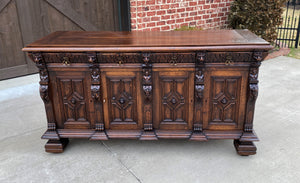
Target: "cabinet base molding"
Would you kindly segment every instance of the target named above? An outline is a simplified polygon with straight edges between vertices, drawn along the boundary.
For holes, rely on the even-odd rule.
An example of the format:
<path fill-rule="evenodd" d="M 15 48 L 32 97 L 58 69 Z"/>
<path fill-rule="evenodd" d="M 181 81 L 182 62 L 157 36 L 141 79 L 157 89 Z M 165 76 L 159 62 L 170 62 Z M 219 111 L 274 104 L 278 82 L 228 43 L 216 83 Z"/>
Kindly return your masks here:
<path fill-rule="evenodd" d="M 97 131 L 88 139 L 91 140 L 108 140 L 108 138 L 105 132 L 103 131 Z"/>
<path fill-rule="evenodd" d="M 44 139 L 59 140 L 60 138 L 56 130 L 47 130 L 42 136 L 41 138 Z"/>
<path fill-rule="evenodd" d="M 130 139 L 134 139 L 147 140 L 145 138 L 151 137 L 153 140 L 160 139 L 186 139 L 195 140 L 199 139 L 201 141 L 217 139 L 239 139 L 242 141 L 259 141 L 254 131 L 248 134 L 240 130 L 234 131 L 226 131 L 218 130 L 220 131 L 209 130 L 205 130 L 202 132 L 194 132 L 190 130 L 155 130 L 151 131 L 135 130 L 111 130 L 97 131 L 90 129 L 58 129 L 57 132 L 60 138 L 84 138 L 92 140 L 104 140 L 117 138 L 122 139 L 126 138 Z M 99 137 L 100 139 L 95 138 Z"/>
<path fill-rule="evenodd" d="M 189 140 L 196 141 L 207 141 L 207 139 L 205 135 L 201 132 L 194 132 L 191 136 Z"/>
<path fill-rule="evenodd" d="M 133 130 L 117 130 L 97 131 L 88 129 L 84 130 L 72 129 L 58 129 L 57 131 L 60 138 L 59 140 L 50 140 L 46 143 L 45 148 L 46 152 L 57 153 L 62 153 L 69 141 L 68 138 L 85 138 L 91 140 L 98 140 L 121 139 L 132 139 L 147 140 L 170 139 L 188 139 L 192 141 L 204 141 L 216 139 L 234 139 L 234 145 L 236 150 L 239 155 L 245 156 L 252 155 L 256 154 L 256 147 L 253 143 L 253 141 L 259 141 L 254 131 L 250 133 L 243 133 L 243 131 L 212 131 L 206 130 L 202 132 L 193 132 L 189 130 L 155 130 L 151 131 Z"/>
<path fill-rule="evenodd" d="M 45 146 L 45 150 L 46 152 L 55 153 L 62 153 L 69 142 L 70 141 L 66 138 L 62 138 L 59 140 L 48 140 L 48 141 Z"/>
<path fill-rule="evenodd" d="M 106 132 L 108 137 L 112 139 L 139 139 L 141 135 L 142 131 L 143 130 L 107 130 Z"/>
<path fill-rule="evenodd" d="M 241 137 L 240 140 L 243 141 L 259 141 L 259 140 L 255 132 L 254 131 L 252 132 L 244 132 Z"/>
<path fill-rule="evenodd" d="M 158 140 L 158 139 L 154 131 L 144 131 L 141 135 L 139 139 L 140 140 Z"/>

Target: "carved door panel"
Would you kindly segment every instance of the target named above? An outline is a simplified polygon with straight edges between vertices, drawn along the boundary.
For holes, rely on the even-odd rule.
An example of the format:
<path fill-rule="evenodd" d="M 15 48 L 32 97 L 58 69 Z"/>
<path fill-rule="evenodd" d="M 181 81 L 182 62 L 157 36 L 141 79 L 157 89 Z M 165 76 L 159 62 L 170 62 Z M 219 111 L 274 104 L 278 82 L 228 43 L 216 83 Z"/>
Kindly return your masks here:
<path fill-rule="evenodd" d="M 105 87 L 103 93 L 105 127 L 109 129 L 127 129 L 141 129 L 141 105 L 138 100 L 138 96 L 142 95 L 140 90 L 141 86 L 141 74 L 138 72 L 129 72 L 122 71 L 118 72 L 102 72 L 102 82 Z"/>
<path fill-rule="evenodd" d="M 158 129 L 173 130 L 186 130 L 192 128 L 193 108 L 193 97 L 194 93 L 193 86 L 194 82 L 193 77 L 194 73 L 190 72 L 172 71 L 174 72 L 154 72 L 154 99 L 153 108 L 154 128 Z"/>
<path fill-rule="evenodd" d="M 90 83 L 89 78 L 85 72 L 80 73 L 78 72 L 74 72 L 70 73 L 66 72 L 67 73 L 56 73 L 57 75 L 54 80 L 51 81 L 52 84 L 57 85 L 53 88 L 57 88 L 57 91 L 53 91 L 53 95 L 58 95 L 54 99 L 54 105 L 59 103 L 59 107 L 55 107 L 56 113 L 57 113 L 56 117 L 59 118 L 58 122 L 59 128 L 72 129 L 80 128 L 81 129 L 86 129 L 91 128 L 90 109 L 90 105 L 93 105 L 89 99 L 91 98 L 89 89 Z"/>
<path fill-rule="evenodd" d="M 246 95 L 247 71 L 227 70 L 217 70 L 207 72 L 206 76 L 204 96 L 204 129 L 211 129 L 215 130 L 222 129 L 229 130 L 242 129 L 245 113 L 245 104 L 246 104 L 244 99 Z"/>

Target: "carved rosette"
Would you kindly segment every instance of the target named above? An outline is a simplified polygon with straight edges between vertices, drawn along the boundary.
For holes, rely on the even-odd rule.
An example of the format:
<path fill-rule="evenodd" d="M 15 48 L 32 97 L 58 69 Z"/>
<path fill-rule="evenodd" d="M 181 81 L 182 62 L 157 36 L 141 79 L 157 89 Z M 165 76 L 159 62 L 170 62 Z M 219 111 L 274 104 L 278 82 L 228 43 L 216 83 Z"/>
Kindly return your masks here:
<path fill-rule="evenodd" d="M 250 66 L 248 79 L 249 81 L 248 91 L 247 108 L 246 119 L 244 127 L 244 131 L 247 132 L 253 132 L 253 121 L 255 104 L 258 94 L 258 75 L 259 67 L 261 64 L 262 59 L 263 61 L 263 53 L 261 52 L 254 52 L 253 54 L 253 58 L 254 62 L 252 62 Z"/>
<path fill-rule="evenodd" d="M 195 114 L 194 131 L 202 132 L 202 125 L 203 124 L 202 117 L 202 109 L 204 85 L 204 63 L 206 59 L 206 52 L 198 52 L 196 56 L 195 69 L 195 109 Z"/>
<path fill-rule="evenodd" d="M 142 86 L 144 93 L 144 116 L 144 130 L 149 131 L 153 130 L 152 119 L 152 65 L 150 61 L 150 54 L 148 53 L 143 53 L 142 56 L 142 60 L 143 64 L 142 65 L 143 76 L 142 82 Z"/>

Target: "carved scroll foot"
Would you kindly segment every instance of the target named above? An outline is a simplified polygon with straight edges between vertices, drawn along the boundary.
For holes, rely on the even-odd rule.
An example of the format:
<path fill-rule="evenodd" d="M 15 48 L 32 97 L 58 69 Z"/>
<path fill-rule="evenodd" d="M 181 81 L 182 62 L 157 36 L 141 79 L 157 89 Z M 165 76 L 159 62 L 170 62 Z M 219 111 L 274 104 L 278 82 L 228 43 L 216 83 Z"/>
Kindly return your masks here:
<path fill-rule="evenodd" d="M 207 139 L 205 135 L 201 132 L 193 132 L 189 140 L 194 141 L 207 141 Z"/>
<path fill-rule="evenodd" d="M 41 138 L 44 139 L 59 140 L 60 138 L 56 130 L 47 130 L 42 136 Z"/>
<path fill-rule="evenodd" d="M 45 146 L 45 151 L 51 153 L 61 153 L 65 150 L 64 149 L 67 145 L 69 141 L 67 138 L 63 138 L 59 140 L 48 140 L 48 141 Z"/>
<path fill-rule="evenodd" d="M 252 155 L 256 154 L 257 147 L 256 149 L 256 147 L 252 141 L 246 141 L 234 140 L 234 145 L 236 150 L 239 155 L 244 156 Z"/>
<path fill-rule="evenodd" d="M 105 132 L 103 131 L 96 131 L 90 138 L 89 140 L 108 140 L 108 138 Z"/>
<path fill-rule="evenodd" d="M 158 140 L 158 139 L 154 131 L 144 131 L 140 137 L 139 140 Z"/>

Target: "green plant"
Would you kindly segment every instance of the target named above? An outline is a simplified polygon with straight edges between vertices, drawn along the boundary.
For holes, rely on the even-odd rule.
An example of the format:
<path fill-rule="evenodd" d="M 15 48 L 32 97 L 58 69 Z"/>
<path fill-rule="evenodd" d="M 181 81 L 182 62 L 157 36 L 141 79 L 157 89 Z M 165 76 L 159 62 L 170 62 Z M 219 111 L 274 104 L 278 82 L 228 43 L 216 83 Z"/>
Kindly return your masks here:
<path fill-rule="evenodd" d="M 292 48 L 288 55 L 290 57 L 297 58 L 295 59 L 300 59 L 300 49 Z"/>
<path fill-rule="evenodd" d="M 264 39 L 272 43 L 277 37 L 276 27 L 282 23 L 282 17 L 283 7 L 286 1 L 287 0 L 236 0 L 232 3 L 229 18 L 229 26 L 234 29 L 248 29 L 254 33 L 260 36 Z"/>

